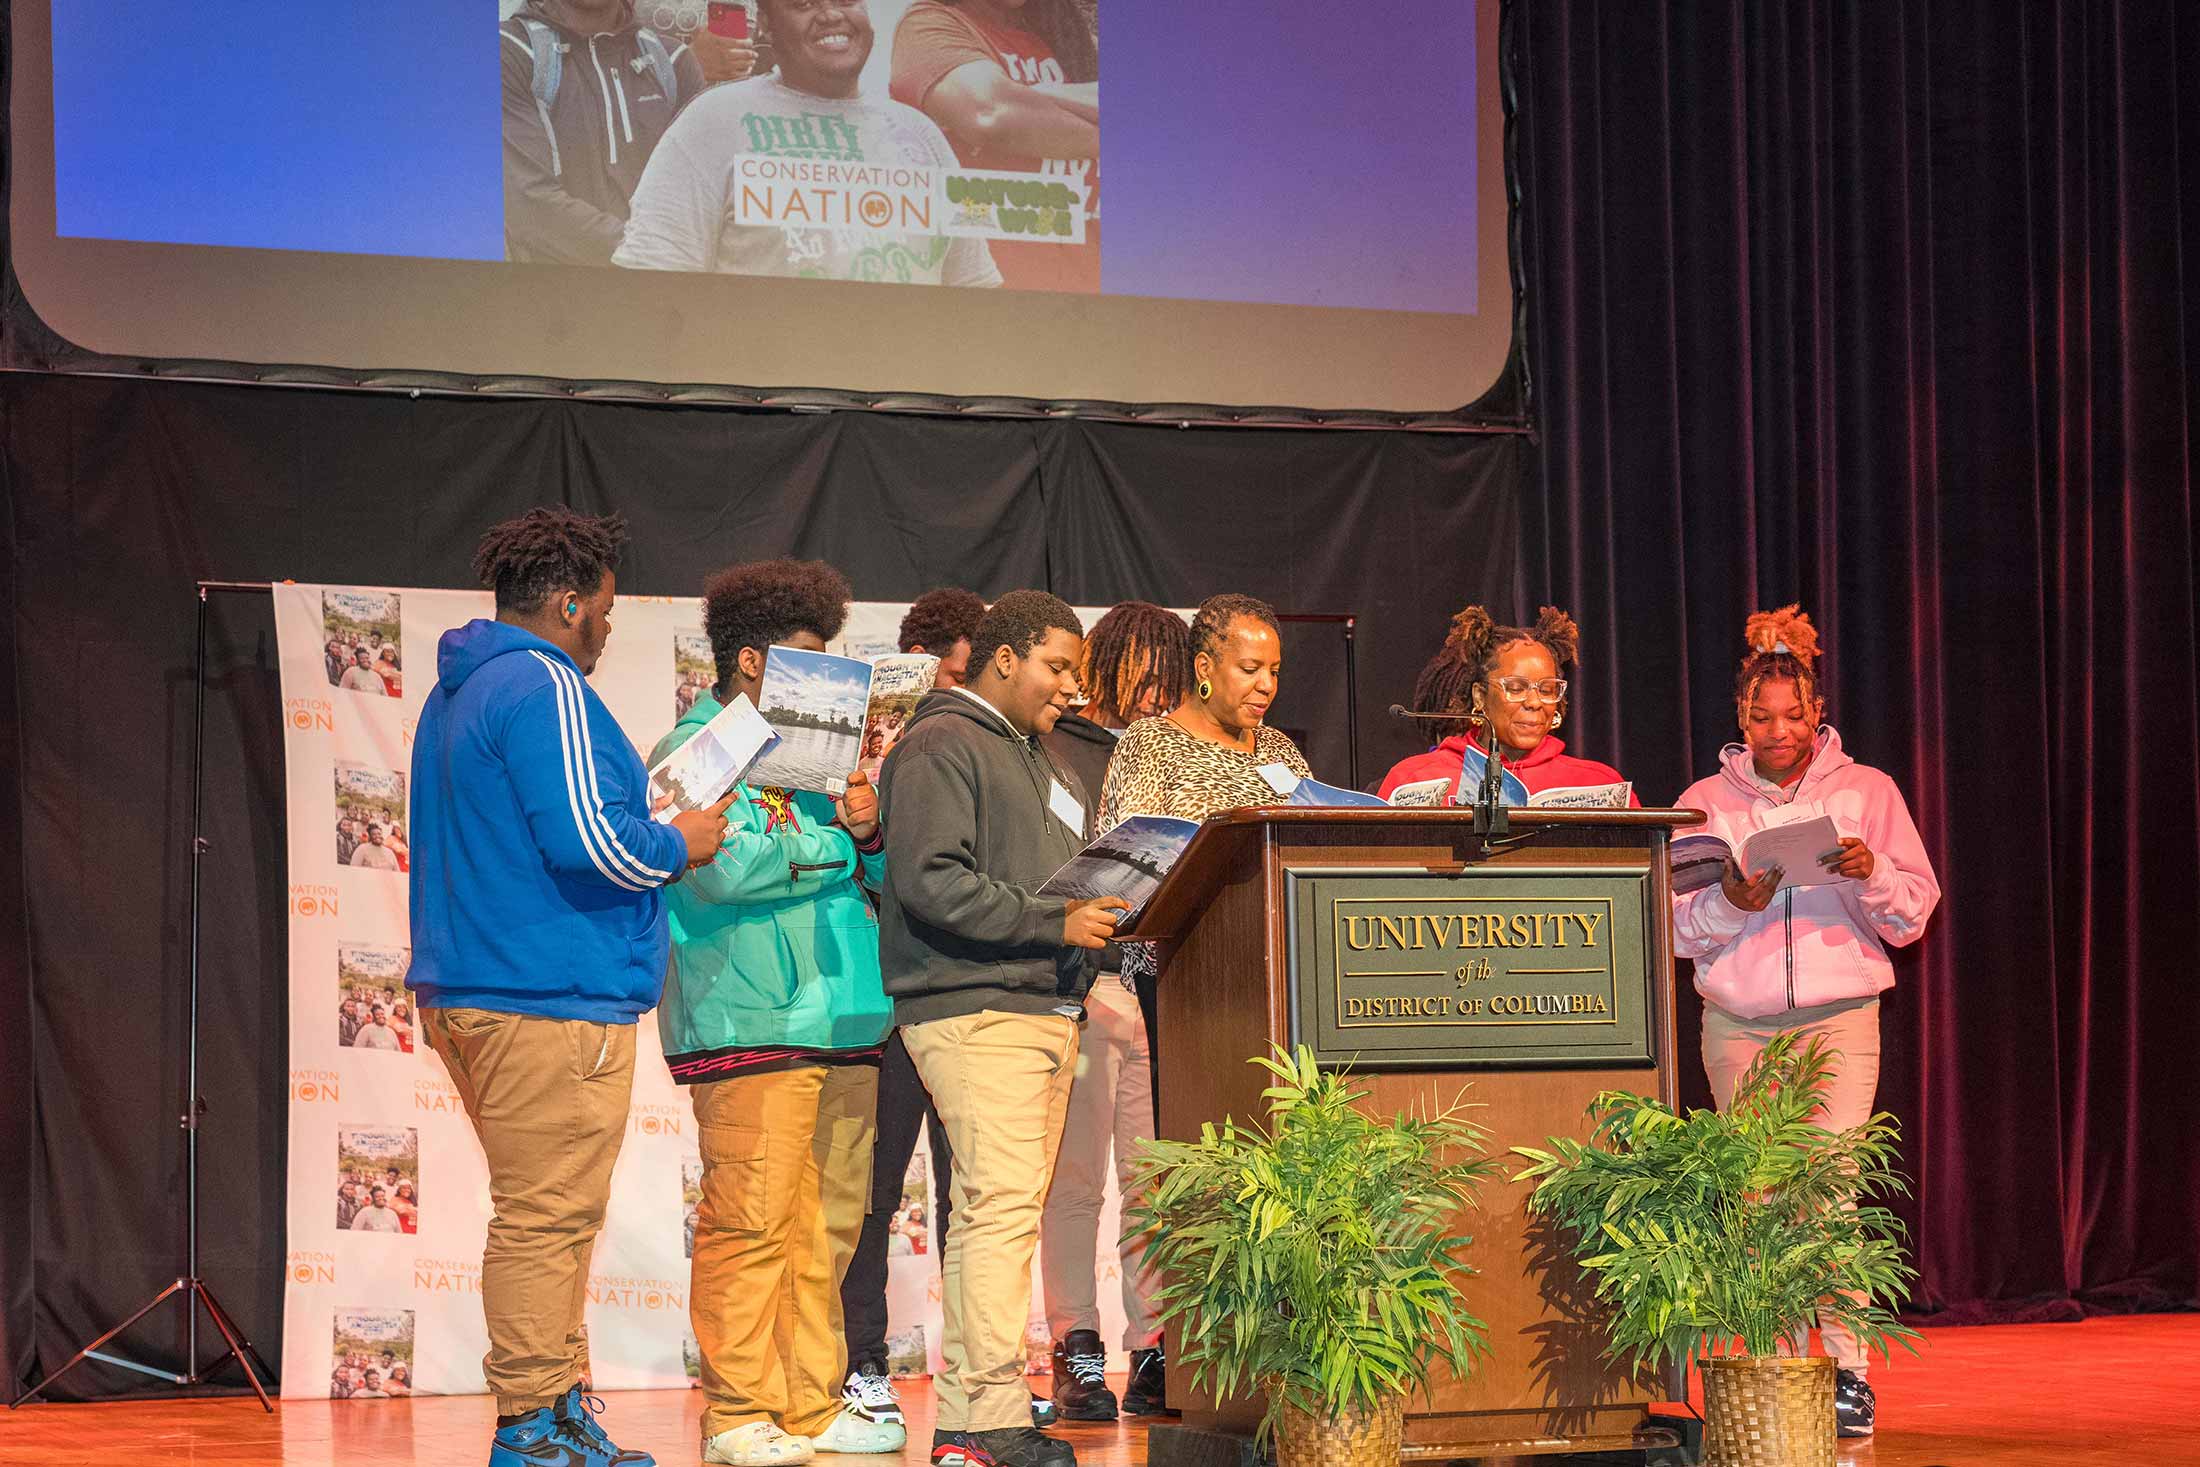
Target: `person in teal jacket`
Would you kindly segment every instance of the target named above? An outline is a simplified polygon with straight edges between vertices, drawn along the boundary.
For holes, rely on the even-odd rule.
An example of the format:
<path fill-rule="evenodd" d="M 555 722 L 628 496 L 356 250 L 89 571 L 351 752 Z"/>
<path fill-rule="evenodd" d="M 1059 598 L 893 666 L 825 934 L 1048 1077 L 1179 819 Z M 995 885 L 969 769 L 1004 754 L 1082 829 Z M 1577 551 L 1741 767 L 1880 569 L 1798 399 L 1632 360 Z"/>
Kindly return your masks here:
<path fill-rule="evenodd" d="M 704 1169 L 693 1248 L 690 1304 L 704 1387 L 703 1461 L 749 1467 L 808 1461 L 813 1453 L 900 1452 L 907 1430 L 841 1395 L 847 1364 L 839 1288 L 868 1207 L 879 1058 L 894 1019 L 880 979 L 877 920 L 863 886 L 883 880 L 884 861 L 875 790 L 854 770 L 844 797 L 737 784 L 720 850 L 669 890 L 672 961 L 658 1023 L 672 1075 L 691 1087 Z M 851 591 L 844 577 L 823 562 L 768 561 L 732 566 L 706 587 L 705 614 L 719 678 L 650 754 L 652 767 L 689 739 L 736 696 L 757 700 L 768 649 L 775 643 L 818 652 L 842 628 Z"/>

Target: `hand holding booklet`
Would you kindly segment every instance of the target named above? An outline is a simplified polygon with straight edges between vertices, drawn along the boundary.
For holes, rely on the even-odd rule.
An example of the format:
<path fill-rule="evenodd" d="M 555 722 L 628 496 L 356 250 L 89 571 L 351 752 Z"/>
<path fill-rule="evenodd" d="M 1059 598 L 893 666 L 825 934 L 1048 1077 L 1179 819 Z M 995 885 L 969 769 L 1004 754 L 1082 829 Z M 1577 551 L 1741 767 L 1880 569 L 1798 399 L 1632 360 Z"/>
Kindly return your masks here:
<path fill-rule="evenodd" d="M 1159 815 L 1132 815 L 1088 845 L 1056 871 L 1037 889 L 1037 895 L 1074 901 L 1109 896 L 1120 897 L 1130 904 L 1117 926 L 1117 931 L 1125 935 L 1200 827 L 1198 821 Z"/>
<path fill-rule="evenodd" d="M 708 809 L 724 797 L 779 738 L 744 693 L 733 698 L 707 725 L 648 773 L 652 816 L 666 823 L 681 812 Z"/>
<path fill-rule="evenodd" d="M 1672 887 L 1678 895 L 1718 884 L 1731 860 L 1746 876 L 1777 866 L 1782 874 L 1776 890 L 1851 880 L 1822 866 L 1821 858 L 1841 849 L 1841 837 L 1831 818 L 1824 815 L 1767 826 L 1746 839 L 1738 852 L 1719 836 L 1697 833 L 1676 838 L 1669 847 Z"/>

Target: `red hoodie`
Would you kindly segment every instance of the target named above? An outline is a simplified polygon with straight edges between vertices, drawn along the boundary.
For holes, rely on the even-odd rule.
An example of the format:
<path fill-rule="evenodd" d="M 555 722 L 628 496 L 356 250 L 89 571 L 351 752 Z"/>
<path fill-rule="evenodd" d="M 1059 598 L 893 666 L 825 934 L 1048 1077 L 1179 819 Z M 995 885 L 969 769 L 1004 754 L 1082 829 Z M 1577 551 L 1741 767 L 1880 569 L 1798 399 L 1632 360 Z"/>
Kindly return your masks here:
<path fill-rule="evenodd" d="M 1624 778 L 1615 768 L 1597 761 L 1565 755 L 1563 740 L 1546 736 L 1524 759 L 1506 761 L 1505 769 L 1518 777 L 1531 795 L 1552 788 L 1622 783 Z M 1479 741 L 1462 734 L 1447 738 L 1430 751 L 1404 759 L 1391 769 L 1377 793 L 1386 800 L 1401 785 L 1443 777 L 1447 779 L 1447 798 L 1455 792 L 1462 759 L 1469 744 L 1480 750 Z M 1640 801 L 1630 790 L 1630 804 L 1639 807 Z"/>

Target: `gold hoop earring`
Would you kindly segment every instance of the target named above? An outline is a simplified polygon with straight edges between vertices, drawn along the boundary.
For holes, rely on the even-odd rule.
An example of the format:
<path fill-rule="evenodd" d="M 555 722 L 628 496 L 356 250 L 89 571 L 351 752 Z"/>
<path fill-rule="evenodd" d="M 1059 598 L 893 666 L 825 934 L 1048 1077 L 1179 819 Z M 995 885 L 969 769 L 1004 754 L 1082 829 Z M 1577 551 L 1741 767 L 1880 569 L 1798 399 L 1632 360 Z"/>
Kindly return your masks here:
<path fill-rule="evenodd" d="M 1555 732 L 1563 723 L 1565 719 L 1565 714 L 1563 706 L 1554 713 L 1551 725 L 1551 731 Z"/>
<path fill-rule="evenodd" d="M 1203 678 L 1197 685 L 1196 690 L 1198 697 L 1203 701 L 1211 698 L 1213 691 L 1211 682 Z"/>

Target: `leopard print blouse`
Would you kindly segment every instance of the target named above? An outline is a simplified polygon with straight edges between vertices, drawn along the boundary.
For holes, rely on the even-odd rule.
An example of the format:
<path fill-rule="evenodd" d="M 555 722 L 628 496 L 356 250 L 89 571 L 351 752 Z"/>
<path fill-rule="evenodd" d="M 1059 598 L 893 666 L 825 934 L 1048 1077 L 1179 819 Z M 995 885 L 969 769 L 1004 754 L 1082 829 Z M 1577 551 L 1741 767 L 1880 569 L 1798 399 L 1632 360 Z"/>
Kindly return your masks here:
<path fill-rule="evenodd" d="M 1134 814 L 1157 814 L 1199 820 L 1217 812 L 1284 802 L 1258 771 L 1264 766 L 1281 762 L 1301 777 L 1311 777 L 1310 767 L 1289 736 L 1265 724 L 1256 729 L 1255 750 L 1247 754 L 1190 734 L 1165 716 L 1142 719 L 1124 732 L 1111 758 L 1100 799 L 1096 830 L 1103 833 Z"/>

